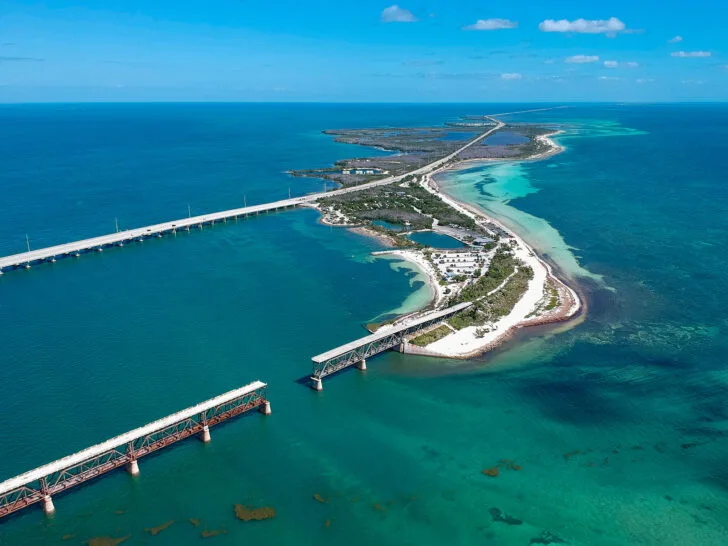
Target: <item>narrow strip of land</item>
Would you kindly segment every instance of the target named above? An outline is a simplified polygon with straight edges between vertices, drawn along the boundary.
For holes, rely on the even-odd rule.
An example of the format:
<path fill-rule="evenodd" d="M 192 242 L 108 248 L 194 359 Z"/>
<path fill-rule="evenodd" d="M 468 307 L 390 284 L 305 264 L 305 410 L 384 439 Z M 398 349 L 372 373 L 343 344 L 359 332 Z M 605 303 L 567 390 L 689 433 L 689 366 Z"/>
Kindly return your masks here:
<path fill-rule="evenodd" d="M 0 275 L 5 269 L 28 268 L 34 263 L 52 262 L 59 258 L 77 256 L 85 252 L 100 251 L 108 247 L 117 246 L 151 237 L 159 237 L 172 233 L 222 221 L 290 208 L 317 201 L 319 199 L 359 191 L 400 181 L 407 176 L 425 174 L 439 168 L 469 147 L 479 142 L 504 126 L 503 122 L 489 116 L 484 116 L 496 124 L 487 131 L 479 135 L 448 155 L 413 171 L 371 182 L 327 192 L 321 192 L 308 195 L 254 206 L 239 208 L 198 216 L 180 219 L 130 230 L 125 230 L 101 236 L 29 251 L 0 258 Z"/>

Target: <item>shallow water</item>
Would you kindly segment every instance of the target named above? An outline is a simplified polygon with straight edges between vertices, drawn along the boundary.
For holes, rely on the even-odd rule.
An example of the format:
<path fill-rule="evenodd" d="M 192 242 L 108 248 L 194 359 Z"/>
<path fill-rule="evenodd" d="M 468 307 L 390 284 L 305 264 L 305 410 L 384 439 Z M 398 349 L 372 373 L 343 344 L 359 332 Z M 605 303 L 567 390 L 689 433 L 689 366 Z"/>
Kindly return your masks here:
<path fill-rule="evenodd" d="M 567 151 L 546 161 L 470 170 L 447 181 L 448 190 L 500 216 L 578 282 L 590 300 L 585 322 L 560 334 L 551 328 L 520 335 L 502 351 L 466 363 L 388 354 L 370 360 L 366 374 L 350 370 L 326 381 L 319 395 L 294 381 L 310 372 L 310 357 L 365 333 L 361 325 L 397 308 L 426 287 L 404 264 L 370 257 L 378 242 L 320 224 L 313 210 L 286 212 L 5 275 L 0 282 L 0 315 L 5 364 L 0 369 L 0 387 L 7 416 L 0 452 L 0 480 L 257 378 L 269 382 L 273 416 L 250 415 L 213 429 L 209 446 L 191 440 L 141 461 L 138 480 L 120 471 L 56 499 L 57 516 L 46 520 L 36 508 L 0 524 L 0 544 L 34 544 L 80 543 L 96 536 L 127 537 L 127 544 L 261 543 L 290 544 L 528 544 L 558 536 L 574 545 L 725 545 L 728 520 L 726 333 L 728 227 L 722 219 L 728 200 L 722 179 L 728 110 L 724 107 L 587 107 L 533 114 L 527 119 L 563 123 Z M 519 109 L 511 106 L 349 106 L 129 105 L 112 114 L 90 107 L 2 107 L 0 116 L 15 132 L 4 141 L 0 237 L 3 253 L 22 248 L 26 228 L 34 241 L 55 241 L 103 232 L 116 215 L 131 225 L 168 218 L 191 201 L 206 210 L 231 207 L 243 192 L 258 199 L 317 189 L 317 181 L 287 179 L 285 168 L 320 167 L 363 150 L 335 144 L 318 132 L 334 126 L 432 124 L 466 114 Z M 277 509 L 274 519 L 246 523 L 235 518 L 234 504 Z M 176 136 L 148 133 L 151 115 L 161 116 L 153 127 L 170 127 Z M 258 150 L 242 145 L 250 134 L 268 135 Z M 144 531 L 174 521 L 155 537 Z M 203 540 L 202 530 L 228 533 Z"/>

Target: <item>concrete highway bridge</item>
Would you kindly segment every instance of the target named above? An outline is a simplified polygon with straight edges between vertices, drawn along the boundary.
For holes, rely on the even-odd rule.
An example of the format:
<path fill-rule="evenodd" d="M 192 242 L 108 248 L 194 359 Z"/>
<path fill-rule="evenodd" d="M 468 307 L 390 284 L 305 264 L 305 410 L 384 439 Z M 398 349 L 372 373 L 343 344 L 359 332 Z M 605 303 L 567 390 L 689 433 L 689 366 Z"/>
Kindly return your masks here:
<path fill-rule="evenodd" d="M 205 226 L 251 216 L 294 208 L 303 205 L 313 203 L 322 198 L 354 192 L 398 182 L 407 176 L 428 173 L 440 167 L 466 149 L 504 126 L 503 123 L 493 118 L 496 125 L 487 131 L 479 135 L 454 152 L 422 167 L 401 175 L 389 177 L 360 185 L 273 202 L 180 219 L 123 231 L 39 249 L 20 253 L 0 258 L 0 275 L 8 271 L 19 269 L 28 269 L 35 265 L 45 263 L 53 263 L 60 259 L 70 257 L 79 257 L 84 253 L 99 252 L 112 247 L 120 247 L 150 238 L 160 238 L 181 230 L 201 229 Z"/>

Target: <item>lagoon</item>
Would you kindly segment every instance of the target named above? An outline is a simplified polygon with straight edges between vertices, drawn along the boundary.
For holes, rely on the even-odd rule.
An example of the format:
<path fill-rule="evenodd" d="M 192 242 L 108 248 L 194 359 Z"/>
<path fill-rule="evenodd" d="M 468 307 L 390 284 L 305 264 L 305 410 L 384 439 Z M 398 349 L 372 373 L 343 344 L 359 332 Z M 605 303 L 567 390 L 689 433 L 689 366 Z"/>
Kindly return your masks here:
<path fill-rule="evenodd" d="M 452 237 L 431 231 L 419 231 L 408 235 L 408 238 L 415 242 L 427 247 L 427 246 L 440 249 L 447 249 L 462 248 L 467 245 Z"/>

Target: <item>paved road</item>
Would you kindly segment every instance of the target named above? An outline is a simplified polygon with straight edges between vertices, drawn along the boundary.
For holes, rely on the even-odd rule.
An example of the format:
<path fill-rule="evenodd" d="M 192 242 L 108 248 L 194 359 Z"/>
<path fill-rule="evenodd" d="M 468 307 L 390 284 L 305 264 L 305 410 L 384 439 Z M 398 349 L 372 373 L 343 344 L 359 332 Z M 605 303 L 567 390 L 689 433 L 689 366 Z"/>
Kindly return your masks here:
<path fill-rule="evenodd" d="M 239 217 L 243 217 L 297 206 L 302 204 L 314 202 L 321 198 L 344 194 L 395 183 L 408 176 L 429 173 L 439 168 L 464 150 L 486 138 L 494 132 L 506 125 L 493 117 L 485 116 L 497 125 L 473 139 L 447 156 L 402 175 L 392 176 L 365 184 L 268 203 L 175 220 L 77 241 L 8 256 L 0 258 L 0 274 L 6 269 L 21 267 L 30 267 L 31 263 L 53 261 L 58 258 L 78 255 L 83 252 L 100 251 L 109 246 L 121 246 L 127 243 L 182 230 Z"/>

